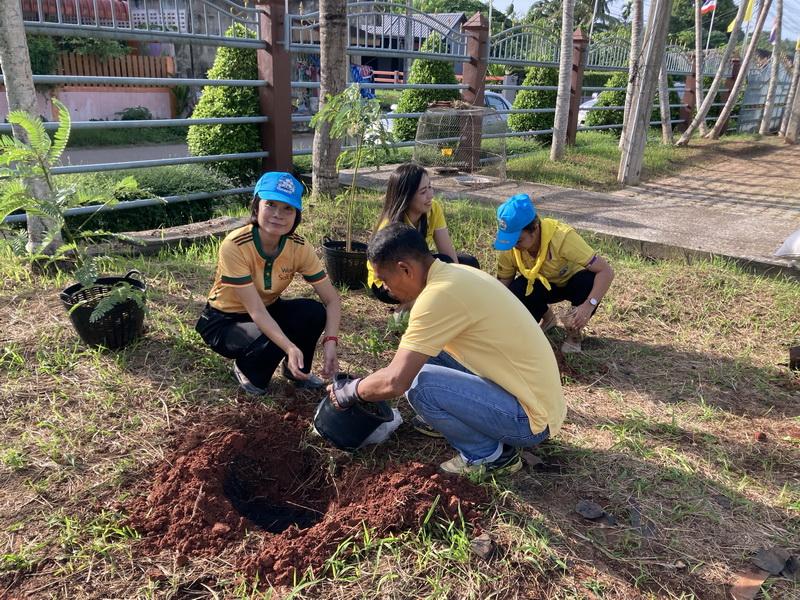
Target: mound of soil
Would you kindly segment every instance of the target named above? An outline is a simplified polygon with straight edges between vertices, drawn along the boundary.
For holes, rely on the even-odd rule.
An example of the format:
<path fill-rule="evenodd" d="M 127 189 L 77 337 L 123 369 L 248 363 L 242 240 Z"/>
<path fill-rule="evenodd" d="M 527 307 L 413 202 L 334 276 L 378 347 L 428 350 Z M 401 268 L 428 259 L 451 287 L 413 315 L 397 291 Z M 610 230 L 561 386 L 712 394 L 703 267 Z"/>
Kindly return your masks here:
<path fill-rule="evenodd" d="M 487 500 L 485 492 L 465 479 L 440 476 L 433 466 L 418 463 L 392 464 L 377 472 L 370 472 L 356 462 L 341 466 L 336 461 L 347 456 L 330 449 L 318 438 L 310 436 L 308 418 L 290 412 L 282 416 L 258 404 L 226 409 L 179 436 L 173 454 L 155 472 L 148 495 L 135 499 L 128 505 L 129 523 L 143 535 L 139 550 L 149 554 L 170 550 L 182 556 L 211 556 L 235 547 L 249 531 L 248 552 L 239 551 L 240 562 L 237 567 L 275 585 L 285 584 L 309 568 L 318 569 L 341 542 L 350 537 L 359 537 L 364 523 L 381 535 L 419 528 L 434 502 L 438 513 L 454 520 L 460 513 L 474 526 L 481 515 L 476 507 Z"/>

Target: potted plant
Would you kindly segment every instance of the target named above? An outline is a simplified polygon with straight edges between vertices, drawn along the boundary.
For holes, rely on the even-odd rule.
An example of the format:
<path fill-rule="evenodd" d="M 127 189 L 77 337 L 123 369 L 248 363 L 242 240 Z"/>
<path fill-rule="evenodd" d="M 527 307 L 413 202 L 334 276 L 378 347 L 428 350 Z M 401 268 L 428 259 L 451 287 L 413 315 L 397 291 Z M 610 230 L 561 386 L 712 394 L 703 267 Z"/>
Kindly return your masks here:
<path fill-rule="evenodd" d="M 5 184 L 0 191 L 0 221 L 8 229 L 5 218 L 22 209 L 29 216 L 44 217 L 48 222 L 48 229 L 40 241 L 30 240 L 24 230 L 12 231 L 8 238 L 14 251 L 30 260 L 32 268 L 46 272 L 53 269 L 74 271 L 77 282 L 61 292 L 61 298 L 80 337 L 88 344 L 116 348 L 122 347 L 142 333 L 146 287 L 137 271 L 131 271 L 123 277 L 99 277 L 98 264 L 101 257 L 90 253 L 89 249 L 95 242 L 114 238 L 133 241 L 123 235 L 87 229 L 94 212 L 77 227 L 70 227 L 66 218 L 68 209 L 84 205 L 110 205 L 116 202 L 115 193 L 137 190 L 136 180 L 129 176 L 103 194 L 90 194 L 76 190 L 76 186 L 60 186 L 50 171 L 60 158 L 68 142 L 71 124 L 68 108 L 54 99 L 59 115 L 59 126 L 51 141 L 40 118 L 21 111 L 11 111 L 7 121 L 24 129 L 28 141 L 24 142 L 8 136 L 0 136 L 0 177 L 5 177 Z M 35 180 L 44 182 L 35 195 L 30 184 Z"/>
<path fill-rule="evenodd" d="M 345 240 L 326 239 L 323 243 L 323 254 L 328 274 L 334 284 L 342 284 L 354 289 L 362 287 L 367 280 L 366 257 L 366 243 L 352 241 L 352 232 L 354 207 L 358 192 L 356 186 L 359 169 L 363 166 L 384 164 L 393 155 L 394 148 L 390 146 L 394 138 L 386 126 L 379 102 L 376 98 L 363 98 L 358 84 L 353 84 L 340 93 L 326 98 L 325 103 L 311 121 L 312 128 L 323 122 L 330 123 L 330 137 L 349 140 L 353 146 L 341 153 L 337 159 L 337 172 L 345 164 L 352 164 L 352 177 L 348 188 L 336 197 L 336 201 L 345 203 Z"/>

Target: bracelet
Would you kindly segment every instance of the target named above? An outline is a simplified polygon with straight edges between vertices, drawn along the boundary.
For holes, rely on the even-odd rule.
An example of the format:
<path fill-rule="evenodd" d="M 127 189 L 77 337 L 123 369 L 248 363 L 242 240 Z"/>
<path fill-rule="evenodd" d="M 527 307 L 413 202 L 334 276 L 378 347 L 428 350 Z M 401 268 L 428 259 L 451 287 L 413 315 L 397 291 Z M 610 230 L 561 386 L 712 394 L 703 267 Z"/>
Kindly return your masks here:
<path fill-rule="evenodd" d="M 334 342 L 337 347 L 339 343 L 339 339 L 338 336 L 324 336 L 322 340 L 322 345 L 329 341 L 334 341 Z"/>

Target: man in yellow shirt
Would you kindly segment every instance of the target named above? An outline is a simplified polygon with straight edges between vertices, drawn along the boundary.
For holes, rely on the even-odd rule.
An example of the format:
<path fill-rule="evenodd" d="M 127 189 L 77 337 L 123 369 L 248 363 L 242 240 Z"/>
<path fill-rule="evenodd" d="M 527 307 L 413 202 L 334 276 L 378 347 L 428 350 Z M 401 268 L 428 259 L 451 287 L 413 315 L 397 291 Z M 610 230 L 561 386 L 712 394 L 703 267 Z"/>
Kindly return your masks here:
<path fill-rule="evenodd" d="M 566 411 L 558 368 L 552 349 L 538 325 L 511 292 L 490 275 L 468 266 L 445 263 L 433 257 L 419 233 L 407 224 L 394 223 L 379 231 L 369 243 L 368 256 L 377 274 L 392 295 L 402 302 L 414 302 L 407 329 L 390 365 L 363 378 L 344 381 L 329 387 L 331 401 L 341 409 L 359 401 L 376 401 L 404 394 L 420 417 L 459 451 L 457 455 L 439 466 L 444 473 L 463 474 L 476 471 L 515 472 L 522 467 L 517 448 L 534 446 L 560 430 Z"/>
<path fill-rule="evenodd" d="M 497 276 L 527 308 L 545 332 L 556 325 L 556 316 L 549 306 L 568 299 L 574 308 L 564 320 L 567 336 L 561 348 L 564 353 L 581 352 L 581 330 L 593 315 L 614 279 L 613 269 L 605 259 L 597 254 L 572 227 L 555 219 L 539 217 L 528 194 L 518 194 L 510 198 L 497 208 L 498 230 L 494 248 L 498 250 Z"/>

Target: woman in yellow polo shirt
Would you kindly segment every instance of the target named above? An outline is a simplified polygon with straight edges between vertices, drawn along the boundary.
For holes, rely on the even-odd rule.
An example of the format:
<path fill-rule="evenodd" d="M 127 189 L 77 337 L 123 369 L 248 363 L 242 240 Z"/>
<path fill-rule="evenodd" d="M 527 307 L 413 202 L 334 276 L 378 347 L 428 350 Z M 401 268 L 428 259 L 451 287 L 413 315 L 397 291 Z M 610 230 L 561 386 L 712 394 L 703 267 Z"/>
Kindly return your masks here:
<path fill-rule="evenodd" d="M 494 247 L 498 251 L 497 276 L 525 305 L 545 332 L 556 325 L 556 317 L 549 305 L 569 299 L 574 309 L 564 321 L 567 336 L 561 348 L 564 353 L 581 352 L 581 330 L 589 321 L 613 281 L 614 273 L 608 262 L 594 251 L 572 227 L 551 218 L 539 218 L 529 195 L 519 194 L 510 198 L 497 209 L 498 231 Z"/>
<path fill-rule="evenodd" d="M 435 247 L 437 252 L 434 256 L 445 262 L 466 264 L 480 269 L 477 259 L 473 256 L 465 254 L 457 254 L 449 235 L 441 202 L 433 199 L 433 190 L 428 173 L 422 166 L 414 162 L 407 162 L 396 168 L 389 178 L 383 208 L 378 219 L 377 232 L 391 223 L 404 222 L 416 228 L 427 242 L 429 248 Z M 377 299 L 390 304 L 400 304 L 385 289 L 381 281 L 376 278 L 372 265 L 368 261 L 368 285 Z"/>
<path fill-rule="evenodd" d="M 310 373 L 315 347 L 323 332 L 323 376 L 332 377 L 338 369 L 337 350 L 341 308 L 340 297 L 328 278 L 313 247 L 294 232 L 301 220 L 303 186 L 290 173 L 268 172 L 261 177 L 255 187 L 249 223 L 229 233 L 221 244 L 214 283 L 208 297 L 208 302 L 196 326 L 198 333 L 215 352 L 234 360 L 234 373 L 242 389 L 251 394 L 263 395 L 277 366 L 284 359 L 283 375 L 301 388 L 322 388 L 322 380 Z M 322 303 L 312 299 L 282 299 L 281 295 L 297 273 L 313 286 Z"/>

